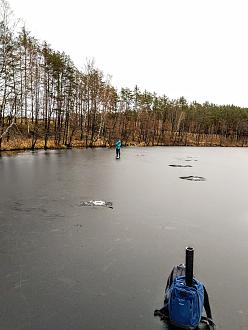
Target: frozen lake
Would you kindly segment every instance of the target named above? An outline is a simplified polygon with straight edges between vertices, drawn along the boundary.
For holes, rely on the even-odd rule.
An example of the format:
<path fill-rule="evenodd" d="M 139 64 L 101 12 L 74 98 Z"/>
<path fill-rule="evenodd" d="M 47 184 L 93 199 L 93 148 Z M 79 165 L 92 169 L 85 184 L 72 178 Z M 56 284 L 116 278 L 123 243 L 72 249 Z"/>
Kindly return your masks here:
<path fill-rule="evenodd" d="M 206 284 L 215 321 L 221 330 L 244 330 L 248 328 L 248 149 L 233 148 L 154 147 L 150 148 L 123 148 L 120 161 L 115 159 L 114 150 L 107 149 L 28 152 L 0 158 L 0 307 L 0 329 L 8 330 L 21 329 L 63 329 L 67 330 L 84 329 L 121 329 L 163 330 L 167 328 L 153 314 L 154 309 L 162 307 L 163 293 L 167 278 L 173 265 L 183 262 L 185 246 L 193 246 L 195 250 L 195 276 Z M 97 206 L 80 206 L 81 201 L 100 200 L 113 202 L 113 208 Z M 188 181 L 179 177 L 194 176 L 204 177 L 205 181 Z M 168 165 L 184 165 L 178 167 Z"/>

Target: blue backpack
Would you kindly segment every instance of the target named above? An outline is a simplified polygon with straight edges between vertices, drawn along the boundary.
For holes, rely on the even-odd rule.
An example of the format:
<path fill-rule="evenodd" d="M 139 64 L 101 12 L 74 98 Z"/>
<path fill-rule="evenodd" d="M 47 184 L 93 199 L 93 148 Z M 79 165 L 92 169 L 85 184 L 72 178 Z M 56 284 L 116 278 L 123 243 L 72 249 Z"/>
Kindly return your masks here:
<path fill-rule="evenodd" d="M 168 320 L 171 324 L 176 326 L 181 329 L 194 330 L 201 324 L 205 324 L 208 329 L 215 329 L 215 325 L 212 318 L 208 295 L 204 285 L 195 278 L 193 278 L 193 282 L 191 287 L 187 286 L 185 282 L 185 266 L 182 264 L 174 267 L 168 279 L 165 291 L 164 307 L 159 310 L 155 310 L 154 315 L 159 316 L 163 320 Z M 206 312 L 206 317 L 202 316 L 203 312 L 204 307 Z"/>
<path fill-rule="evenodd" d="M 195 329 L 200 323 L 203 310 L 204 300 L 204 291 L 202 283 L 193 278 L 193 286 L 191 287 L 186 286 L 185 280 L 185 276 L 180 276 L 175 278 L 170 288 L 170 297 L 168 303 L 168 307 L 170 323 L 178 327 L 191 330 Z"/>

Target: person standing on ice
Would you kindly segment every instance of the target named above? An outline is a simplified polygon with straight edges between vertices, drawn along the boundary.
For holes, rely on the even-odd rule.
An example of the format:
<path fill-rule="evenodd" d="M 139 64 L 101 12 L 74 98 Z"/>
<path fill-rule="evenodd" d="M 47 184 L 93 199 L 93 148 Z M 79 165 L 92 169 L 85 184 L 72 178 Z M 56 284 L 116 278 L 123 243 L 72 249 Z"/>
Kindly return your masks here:
<path fill-rule="evenodd" d="M 116 159 L 119 159 L 120 157 L 121 142 L 121 140 L 119 139 L 117 139 L 115 144 L 116 150 Z"/>

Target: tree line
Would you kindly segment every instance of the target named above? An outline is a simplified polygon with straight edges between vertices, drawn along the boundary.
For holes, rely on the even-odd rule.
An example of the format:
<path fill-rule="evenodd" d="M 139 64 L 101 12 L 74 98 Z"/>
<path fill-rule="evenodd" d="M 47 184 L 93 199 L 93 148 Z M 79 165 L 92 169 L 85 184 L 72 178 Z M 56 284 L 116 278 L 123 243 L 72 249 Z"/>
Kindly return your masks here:
<path fill-rule="evenodd" d="M 13 14 L 6 0 L 0 0 L 0 149 L 18 149 L 53 148 L 79 146 L 89 147 L 100 146 L 112 146 L 116 138 L 121 138 L 124 145 L 201 145 L 208 146 L 223 145 L 244 146 L 248 145 L 248 109 L 232 105 L 218 105 L 206 102 L 202 104 L 195 102 L 189 102 L 183 97 L 176 99 L 171 99 L 164 95 L 142 91 L 136 85 L 133 89 L 125 88 L 118 90 L 111 85 L 110 79 L 89 60 L 86 64 L 84 70 L 79 70 L 74 64 L 70 57 L 63 52 L 53 50 L 46 42 L 42 43 L 35 38 L 23 26 L 19 31 L 15 32 L 15 23 L 12 23 Z"/>

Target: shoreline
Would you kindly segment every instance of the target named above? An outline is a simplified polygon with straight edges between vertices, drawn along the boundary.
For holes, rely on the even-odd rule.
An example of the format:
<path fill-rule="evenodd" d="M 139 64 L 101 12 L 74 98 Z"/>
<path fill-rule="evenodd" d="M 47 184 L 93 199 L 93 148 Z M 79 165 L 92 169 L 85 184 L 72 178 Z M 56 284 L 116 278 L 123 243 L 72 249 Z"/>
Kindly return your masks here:
<path fill-rule="evenodd" d="M 114 146 L 101 145 L 87 146 L 77 146 L 79 145 L 67 147 L 67 146 L 62 145 L 60 146 L 53 146 L 45 148 L 44 147 L 40 147 L 30 148 L 26 147 L 22 148 L 22 147 L 10 149 L 4 149 L 0 150 L 0 156 L 3 155 L 10 155 L 18 153 L 30 152 L 47 151 L 61 150 L 82 149 L 94 149 L 101 148 L 114 149 Z M 124 148 L 143 148 L 164 147 L 185 147 L 206 148 L 247 148 L 248 146 L 248 145 L 243 146 L 241 145 L 203 145 L 190 144 L 186 145 L 174 144 L 175 145 L 170 144 L 166 145 L 162 144 L 158 145 L 154 145 L 134 144 L 130 143 L 122 146 Z"/>

